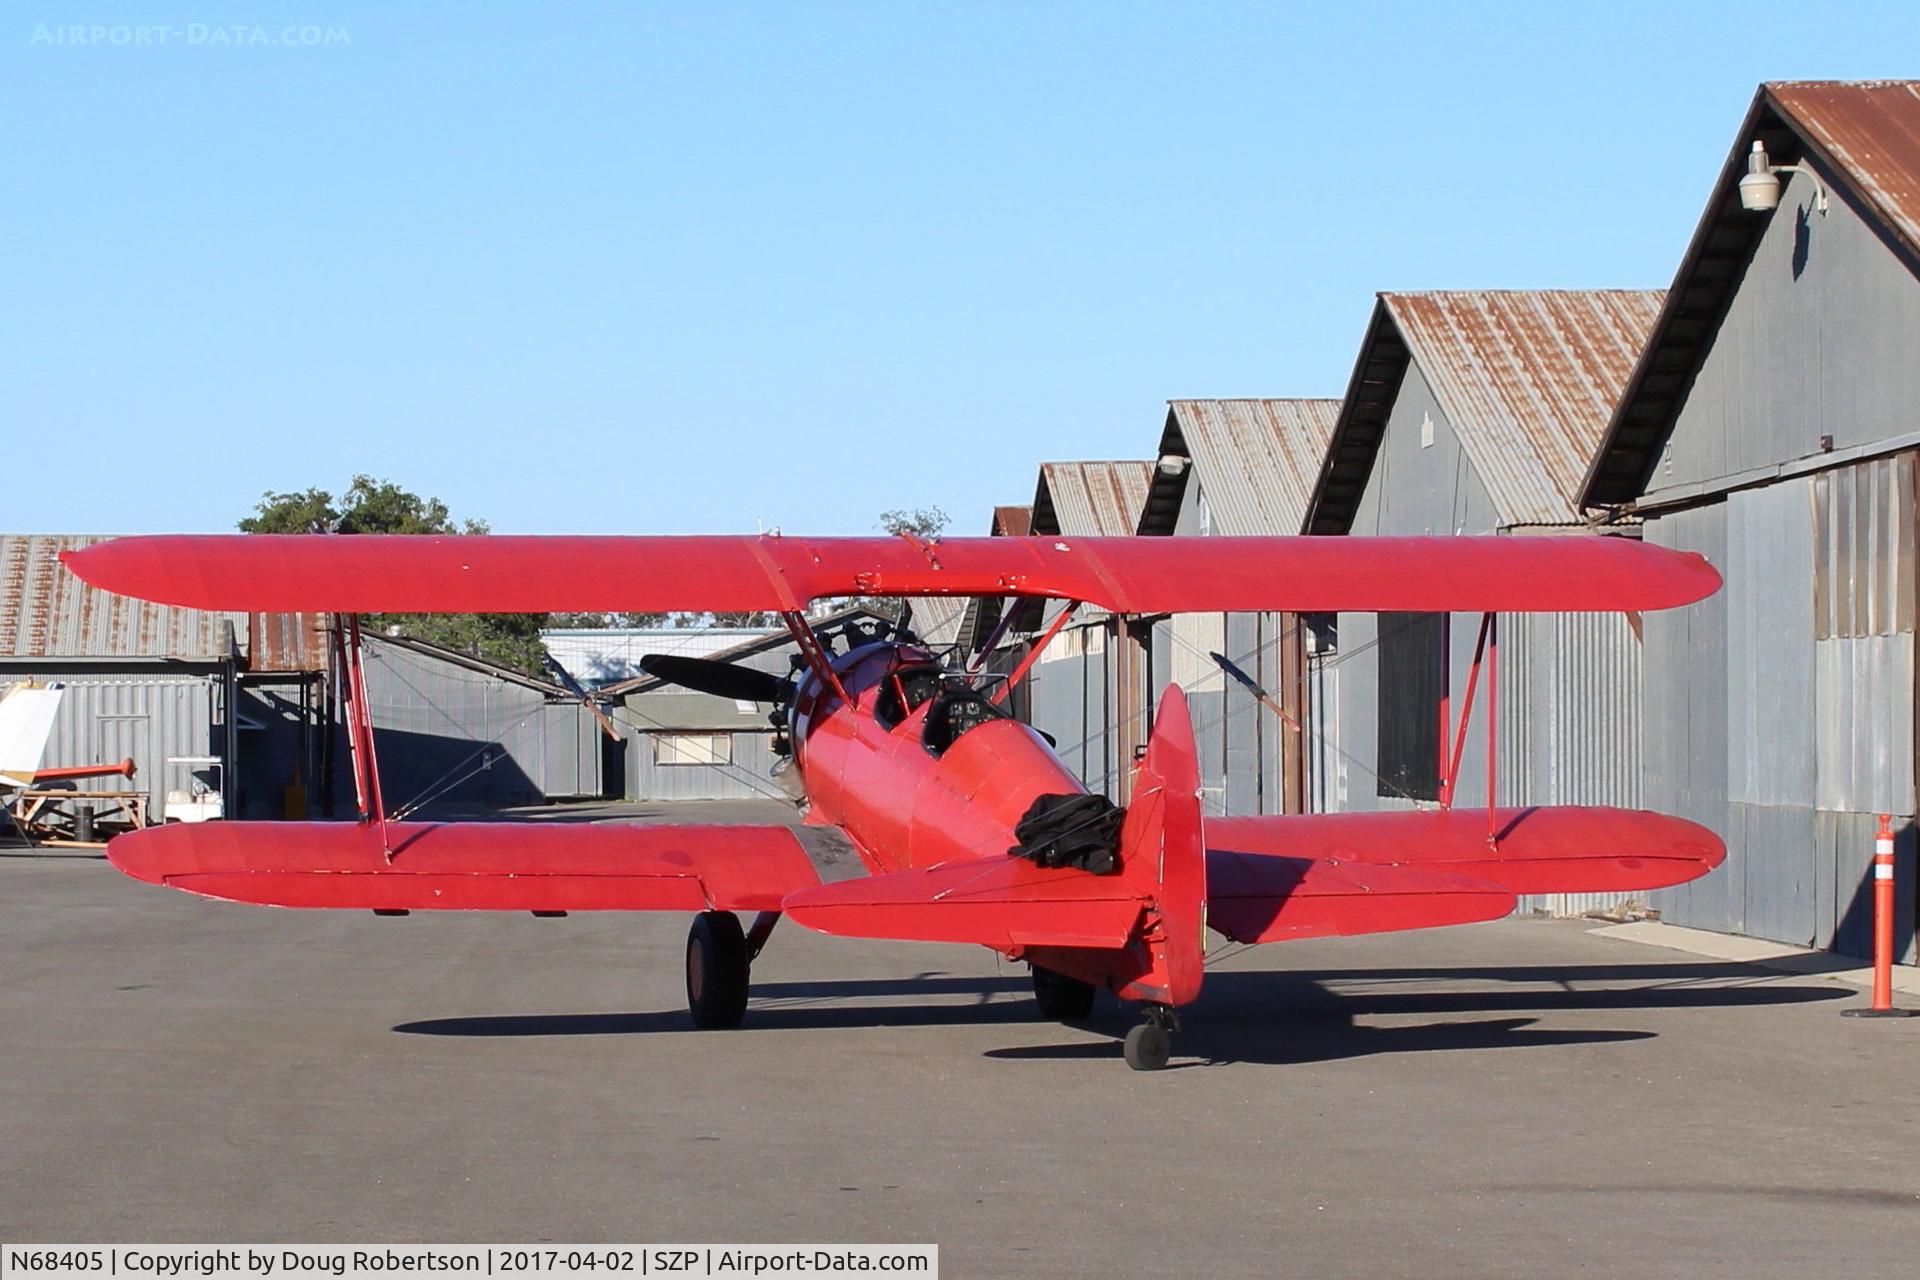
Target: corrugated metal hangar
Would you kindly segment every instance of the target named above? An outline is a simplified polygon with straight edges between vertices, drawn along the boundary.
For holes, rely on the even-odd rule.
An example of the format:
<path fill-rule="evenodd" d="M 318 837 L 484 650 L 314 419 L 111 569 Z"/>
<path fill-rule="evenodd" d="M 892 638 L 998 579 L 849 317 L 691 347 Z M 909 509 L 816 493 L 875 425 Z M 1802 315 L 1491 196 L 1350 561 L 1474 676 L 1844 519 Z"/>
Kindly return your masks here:
<path fill-rule="evenodd" d="M 1912 960 L 1914 885 L 1915 454 L 1920 439 L 1912 408 L 1920 401 L 1920 84 L 1892 83 L 1764 85 L 1737 132 L 1671 290 L 1587 475 L 1582 500 L 1614 520 L 1641 519 L 1650 542 L 1702 552 L 1724 571 L 1726 588 L 1707 602 L 1645 620 L 1645 802 L 1711 825 L 1730 845 L 1724 871 L 1656 898 L 1669 921 L 1865 955 L 1870 892 L 1864 859 L 1880 811 L 1897 815 L 1902 944 Z M 1744 209 L 1739 188 L 1757 144 L 1773 164 L 1799 163 L 1813 172 L 1788 175 L 1771 214 Z"/>
<path fill-rule="evenodd" d="M 78 788 L 87 795 L 136 789 L 148 823 L 207 812 L 209 791 L 221 816 L 267 818 L 344 815 L 352 809 L 343 731 L 333 710 L 327 619 L 321 615 L 219 614 L 142 602 L 88 588 L 59 565 L 58 552 L 99 540 L 93 535 L 0 535 L 0 687 L 24 681 L 65 686 L 43 763 L 62 766 L 132 759 L 135 779 L 90 779 Z M 608 795 L 607 778 L 621 775 L 590 711 L 565 689 L 460 654 L 396 637 L 369 636 L 365 646 L 378 749 L 392 806 L 499 805 Z"/>
<path fill-rule="evenodd" d="M 1321 669 L 1325 632 L 1292 614 L 1184 615 L 1151 620 L 1152 678 L 1156 689 L 1172 679 L 1186 692 L 1202 758 L 1203 798 L 1210 813 L 1294 813 L 1308 810 L 1308 750 L 1317 737 L 1309 732 L 1308 665 Z M 1150 536 L 1241 536 L 1298 534 L 1314 479 L 1332 431 L 1339 402 L 1326 399 L 1252 399 L 1171 401 L 1159 439 L 1152 485 L 1137 530 Z M 1265 709 L 1209 656 L 1214 652 L 1226 657 L 1274 695 L 1287 718 Z"/>
<path fill-rule="evenodd" d="M 132 759 L 134 779 L 103 779 L 88 789 L 140 791 L 149 822 L 161 820 L 170 776 L 187 766 L 168 767 L 166 761 L 232 755 L 238 726 L 229 715 L 247 627 L 246 617 L 175 608 L 109 595 L 85 586 L 59 563 L 58 552 L 97 540 L 86 536 L 6 535 L 0 545 L 0 687 L 26 681 L 63 684 L 66 689 L 43 760 L 44 765 L 64 766 Z"/>
<path fill-rule="evenodd" d="M 1059 755 L 1090 788 L 1122 800 L 1126 770 L 1121 767 L 1144 740 L 1146 682 L 1139 644 L 1120 619 L 1098 609 L 1082 609 L 1045 649 L 1030 671 L 1022 704 L 1034 725 L 1054 738 Z M 1134 533 L 1145 498 L 1152 465 L 1142 460 L 1042 463 L 1030 512 L 1030 534 L 1046 536 L 1126 536 Z M 1028 601 L 1015 611 L 1016 627 L 1025 632 L 1054 622 L 1064 605 Z"/>
<path fill-rule="evenodd" d="M 609 713 L 625 740 L 624 797 L 639 802 L 769 798 L 792 799 L 772 775 L 782 759 L 773 752 L 772 705 L 690 691 L 645 675 L 602 687 L 600 694 L 613 701 Z M 782 676 L 792 671 L 799 652 L 788 632 L 738 634 L 733 645 L 692 654 Z M 816 631 L 840 651 L 874 635 L 889 620 L 879 611 L 858 605 L 830 611 L 812 620 Z M 664 646 L 675 637 L 663 635 L 661 652 L 673 652 Z"/>
<path fill-rule="evenodd" d="M 1383 293 L 1378 300 L 1310 505 L 1305 531 L 1328 535 L 1570 534 L 1590 531 L 1577 506 L 1579 483 L 1662 299 L 1656 290 Z M 1505 803 L 1638 804 L 1639 640 L 1635 620 L 1618 615 L 1537 614 L 1506 618 L 1498 635 L 1498 794 Z M 1462 706 L 1477 645 L 1478 614 L 1342 615 L 1334 632 L 1336 650 L 1357 658 L 1340 664 L 1334 704 L 1319 721 L 1329 797 L 1340 811 L 1409 807 L 1439 799 L 1442 752 L 1434 707 L 1443 698 Z M 1456 784 L 1468 796 L 1486 794 L 1485 751 L 1465 750 Z M 1612 903 L 1594 899 L 1551 903 L 1555 910 L 1599 908 Z"/>
<path fill-rule="evenodd" d="M 1300 532 L 1325 535 L 1585 532 L 1701 551 L 1725 572 L 1728 588 L 1707 602 L 1665 615 L 1514 617 L 1501 627 L 1497 785 L 1503 803 L 1624 803 L 1688 815 L 1724 834 L 1731 854 L 1723 872 L 1651 899 L 1668 921 L 1863 955 L 1869 950 L 1869 858 L 1877 812 L 1897 816 L 1900 947 L 1915 960 L 1915 497 L 1920 365 L 1911 357 L 1920 306 L 1920 81 L 1762 85 L 1709 196 L 1707 210 L 1670 290 L 1381 293 L 1342 401 L 1172 401 L 1139 533 Z M 1478 618 L 1347 616 L 1299 621 L 1297 658 L 1268 638 L 1289 636 L 1286 620 L 1187 618 L 1152 623 L 1146 688 L 1109 694 L 1109 705 L 1138 715 L 1169 676 L 1186 686 L 1202 736 L 1209 812 L 1291 811 L 1285 720 L 1221 684 L 1207 653 L 1245 654 L 1306 739 L 1298 808 L 1329 811 L 1434 804 L 1439 700 L 1460 697 Z M 1742 204 L 1741 178 L 1793 162 L 1775 209 Z M 1280 405 L 1321 404 L 1330 424 L 1321 440 L 1274 417 Z M 1629 905 L 1588 894 L 1532 900 L 1535 908 L 1574 913 Z M 1484 767 L 1467 752 L 1458 786 L 1484 788 Z M 1113 786 L 1104 760 L 1088 785 Z"/>

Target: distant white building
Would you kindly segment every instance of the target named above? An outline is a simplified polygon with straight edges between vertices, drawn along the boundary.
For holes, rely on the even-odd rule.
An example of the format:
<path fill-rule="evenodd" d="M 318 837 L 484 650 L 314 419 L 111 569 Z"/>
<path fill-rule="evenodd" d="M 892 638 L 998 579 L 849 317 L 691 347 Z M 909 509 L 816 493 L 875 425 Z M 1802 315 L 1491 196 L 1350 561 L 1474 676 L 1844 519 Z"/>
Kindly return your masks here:
<path fill-rule="evenodd" d="M 599 692 L 625 743 L 625 797 L 640 802 L 788 797 L 771 772 L 783 757 L 776 750 L 775 704 L 727 698 L 691 690 L 642 673 L 636 679 L 604 683 Z M 798 650 L 790 633 L 781 629 L 694 629 L 624 632 L 552 632 L 549 639 L 574 635 L 635 636 L 632 659 L 648 652 L 706 658 L 785 678 L 797 670 Z M 878 611 L 856 604 L 816 615 L 812 620 L 818 637 L 834 655 L 875 637 L 888 620 Z M 683 641 L 681 648 L 662 647 L 662 642 Z"/>
<path fill-rule="evenodd" d="M 541 632 L 546 651 L 576 681 L 589 689 L 636 679 L 645 674 L 638 662 L 647 655 L 703 657 L 784 632 L 780 629 L 719 627 L 661 628 L 552 629 Z"/>

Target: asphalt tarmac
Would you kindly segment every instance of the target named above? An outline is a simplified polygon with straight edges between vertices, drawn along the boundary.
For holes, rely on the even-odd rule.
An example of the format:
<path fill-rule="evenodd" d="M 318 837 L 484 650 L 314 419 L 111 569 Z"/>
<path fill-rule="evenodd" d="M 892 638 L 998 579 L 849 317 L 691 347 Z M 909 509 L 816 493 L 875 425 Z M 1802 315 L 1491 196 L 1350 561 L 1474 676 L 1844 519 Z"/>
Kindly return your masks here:
<path fill-rule="evenodd" d="M 1856 989 L 1594 936 L 1583 922 L 1522 919 L 1459 929 L 1219 952 L 1165 1073 L 1134 1074 L 1119 1059 L 1131 1014 L 1105 999 L 1088 1026 L 1038 1021 L 1023 969 L 969 948 L 835 941 L 783 925 L 759 964 L 746 1026 L 730 1033 L 691 1030 L 681 989 L 685 918 L 303 914 L 209 902 L 127 881 L 91 857 L 0 856 L 0 1241 L 937 1241 L 945 1276 L 1797 1276 L 1912 1277 L 1920 1241 L 1920 1023 L 1841 1019 Z"/>

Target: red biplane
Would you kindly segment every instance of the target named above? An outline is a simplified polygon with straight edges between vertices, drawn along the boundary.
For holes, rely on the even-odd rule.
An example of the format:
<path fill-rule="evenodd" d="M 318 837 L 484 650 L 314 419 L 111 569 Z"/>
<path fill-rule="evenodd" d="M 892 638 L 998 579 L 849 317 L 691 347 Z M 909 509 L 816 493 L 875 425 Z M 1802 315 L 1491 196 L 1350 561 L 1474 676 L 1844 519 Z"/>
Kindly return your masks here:
<path fill-rule="evenodd" d="M 687 998 L 696 1026 L 734 1027 L 747 1007 L 750 969 L 781 915 L 825 934 L 979 944 L 1030 965 L 1041 1012 L 1068 1021 L 1086 1016 L 1098 988 L 1142 1005 L 1145 1017 L 1125 1038 L 1125 1061 L 1140 1070 L 1164 1066 L 1177 1011 L 1202 990 L 1205 928 L 1244 944 L 1409 929 L 1498 918 L 1524 893 L 1641 890 L 1687 881 L 1720 864 L 1725 849 L 1713 832 L 1678 818 L 1604 807 L 1454 809 L 1446 782 L 1441 808 L 1405 812 L 1202 819 L 1195 737 L 1177 685 L 1162 696 L 1124 810 L 1090 795 L 1037 731 L 1005 713 L 1005 693 L 1027 667 L 994 678 L 897 635 L 835 652 L 806 622 L 810 600 L 858 596 L 1040 597 L 1064 602 L 1052 629 L 1083 603 L 1118 613 L 1460 611 L 1487 615 L 1445 777 L 1455 777 L 1483 656 L 1492 668 L 1503 611 L 1645 611 L 1685 605 L 1717 590 L 1720 577 L 1703 559 L 1616 538 L 997 538 L 595 537 L 166 536 L 119 539 L 63 554 L 70 569 L 98 588 L 213 611 L 328 611 L 343 615 L 340 650 L 361 820 L 357 823 L 214 823 L 147 830 L 112 840 L 108 858 L 132 877 L 220 898 L 273 905 L 377 910 L 678 911 L 696 913 L 687 945 Z M 778 610 L 803 656 L 791 679 L 705 660 L 656 660 L 657 676 L 692 688 L 768 704 L 809 824 L 837 828 L 845 840 L 807 841 L 785 826 L 576 826 L 388 821 L 381 796 L 352 615 L 376 612 L 661 610 Z"/>

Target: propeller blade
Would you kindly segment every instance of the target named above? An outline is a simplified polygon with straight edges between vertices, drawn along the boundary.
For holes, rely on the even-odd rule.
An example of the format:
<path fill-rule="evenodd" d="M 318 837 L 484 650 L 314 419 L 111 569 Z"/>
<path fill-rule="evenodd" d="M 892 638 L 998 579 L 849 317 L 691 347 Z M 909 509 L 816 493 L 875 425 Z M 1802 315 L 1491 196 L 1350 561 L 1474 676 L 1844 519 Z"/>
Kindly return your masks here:
<path fill-rule="evenodd" d="M 609 741 L 616 742 L 620 741 L 619 731 L 594 697 L 549 653 L 543 652 L 541 656 L 544 664 L 557 683 L 575 696 L 594 718 Z"/>
<path fill-rule="evenodd" d="M 667 655 L 646 655 L 638 663 L 649 675 L 692 690 L 734 700 L 780 704 L 786 701 L 791 687 L 786 679 L 767 672 L 719 660 Z"/>

